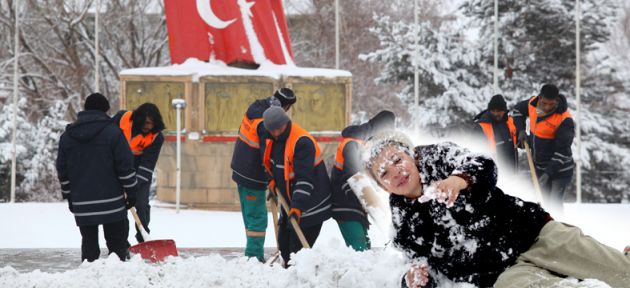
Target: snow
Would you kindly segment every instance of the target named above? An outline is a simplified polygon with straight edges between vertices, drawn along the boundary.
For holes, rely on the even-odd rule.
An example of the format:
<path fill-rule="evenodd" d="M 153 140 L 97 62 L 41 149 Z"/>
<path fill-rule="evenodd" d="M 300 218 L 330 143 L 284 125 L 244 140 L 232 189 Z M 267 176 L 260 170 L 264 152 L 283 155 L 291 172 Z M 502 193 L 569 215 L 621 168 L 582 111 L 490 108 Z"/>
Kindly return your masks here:
<path fill-rule="evenodd" d="M 328 78 L 343 77 L 352 77 L 350 72 L 343 70 L 297 67 L 293 65 L 277 65 L 268 61 L 264 63 L 257 69 L 244 69 L 231 67 L 220 61 L 216 60 L 209 62 L 204 62 L 194 58 L 189 58 L 184 63 L 163 67 L 154 67 L 127 69 L 120 72 L 120 76 L 191 76 L 194 82 L 198 82 L 200 77 L 207 76 L 260 76 L 269 77 L 275 79 L 280 79 L 284 77 L 296 76 L 303 77 L 324 77 Z"/>
<path fill-rule="evenodd" d="M 398 287 L 400 277 L 407 267 L 401 253 L 389 248 L 382 249 L 388 239 L 377 229 L 370 229 L 374 249 L 366 252 L 355 252 L 345 246 L 336 224 L 332 219 L 324 223 L 321 234 L 313 248 L 301 251 L 294 256 L 295 265 L 286 270 L 278 267 L 269 267 L 243 257 L 226 259 L 216 254 L 201 257 L 173 258 L 160 265 L 145 264 L 137 255 L 129 262 L 120 262 L 116 256 L 90 263 L 85 263 L 76 269 L 58 273 L 44 273 L 39 269 L 21 274 L 9 266 L 0 268 L 0 287 L 85 287 L 87 283 L 99 283 L 100 287 Z M 0 231 L 6 231 L 0 239 L 0 249 L 11 248 L 29 248 L 80 247 L 80 234 L 65 203 L 20 203 L 16 204 L 0 204 L 0 219 L 12 219 L 0 222 Z M 240 212 L 225 212 L 194 210 L 180 210 L 179 215 L 171 208 L 162 208 L 161 203 L 154 203 L 151 226 L 153 239 L 174 239 L 179 247 L 243 247 L 245 243 L 244 230 Z M 566 204 L 563 221 L 581 227 L 585 233 L 616 249 L 621 249 L 630 242 L 630 230 L 625 228 L 630 217 L 630 204 Z M 275 247 L 275 241 L 271 226 L 264 246 Z M 597 280 L 589 280 L 583 283 L 587 287 L 608 287 Z M 464 284 L 450 287 L 471 287 Z M 99 242 L 104 246 L 104 239 Z M 129 240 L 134 243 L 133 236 Z"/>

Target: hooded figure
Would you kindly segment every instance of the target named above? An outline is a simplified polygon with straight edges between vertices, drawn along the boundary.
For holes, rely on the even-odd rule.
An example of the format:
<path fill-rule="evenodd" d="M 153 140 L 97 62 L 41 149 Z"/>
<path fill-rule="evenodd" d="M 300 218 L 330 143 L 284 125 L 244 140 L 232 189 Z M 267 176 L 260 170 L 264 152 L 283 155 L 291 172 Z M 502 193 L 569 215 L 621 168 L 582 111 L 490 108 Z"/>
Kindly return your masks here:
<path fill-rule="evenodd" d="M 77 120 L 66 127 L 66 131 L 61 135 L 56 163 L 56 167 L 62 191 L 62 198 L 68 200 L 69 209 L 74 215 L 82 236 L 81 255 L 82 260 L 94 261 L 99 258 L 100 252 L 98 241 L 98 226 L 102 224 L 110 253 L 116 253 L 123 261 L 128 258 L 128 230 L 127 209 L 135 204 L 137 186 L 136 173 L 133 166 L 133 155 L 122 132 L 105 112 L 109 109 L 109 103 L 103 95 L 96 93 L 87 97 L 84 111 L 79 112 Z"/>

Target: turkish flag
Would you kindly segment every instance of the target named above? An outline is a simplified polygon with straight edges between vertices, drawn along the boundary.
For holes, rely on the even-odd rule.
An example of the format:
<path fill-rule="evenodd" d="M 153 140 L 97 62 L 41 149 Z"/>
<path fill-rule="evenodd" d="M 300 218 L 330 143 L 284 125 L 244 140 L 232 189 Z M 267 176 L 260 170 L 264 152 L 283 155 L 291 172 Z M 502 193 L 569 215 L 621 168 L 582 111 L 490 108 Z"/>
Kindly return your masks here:
<path fill-rule="evenodd" d="M 171 63 L 176 64 L 182 63 L 189 58 L 196 58 L 207 62 L 211 57 L 229 64 L 237 62 L 254 63 L 260 64 L 267 61 L 277 64 L 293 64 L 293 55 L 281 0 L 165 0 L 165 7 L 171 57 Z"/>

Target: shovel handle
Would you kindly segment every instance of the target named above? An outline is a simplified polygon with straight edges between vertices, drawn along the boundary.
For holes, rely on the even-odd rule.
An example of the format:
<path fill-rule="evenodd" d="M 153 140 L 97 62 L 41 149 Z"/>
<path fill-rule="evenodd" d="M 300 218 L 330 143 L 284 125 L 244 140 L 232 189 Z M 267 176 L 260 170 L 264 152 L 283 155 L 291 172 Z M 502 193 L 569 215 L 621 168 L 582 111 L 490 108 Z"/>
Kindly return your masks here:
<path fill-rule="evenodd" d="M 304 248 L 311 248 L 303 232 L 298 223 L 294 218 L 290 218 L 290 222 L 296 233 L 301 243 Z M 287 203 L 282 195 L 276 191 L 275 194 L 276 194 L 281 205 L 283 209 L 284 209 L 288 217 L 289 211 L 289 207 Z"/>
<path fill-rule="evenodd" d="M 151 238 L 144 228 L 136 211 L 135 207 L 131 207 L 130 209 L 131 213 L 140 232 L 145 242 L 146 241 L 151 241 Z"/>
<path fill-rule="evenodd" d="M 278 237 L 278 229 L 279 231 L 278 222 L 278 206 L 277 201 L 272 198 L 274 197 L 270 197 L 269 201 L 273 220 L 275 237 L 276 239 L 276 243 L 279 250 Z M 270 191 L 269 191 L 269 193 L 274 193 Z"/>
<path fill-rule="evenodd" d="M 524 141 L 524 145 L 528 161 L 528 162 L 530 173 L 536 194 L 536 195 L 539 200 L 541 205 L 543 204 L 543 198 L 541 190 L 536 173 L 534 164 L 533 162 L 531 150 L 527 142 L 528 141 Z"/>

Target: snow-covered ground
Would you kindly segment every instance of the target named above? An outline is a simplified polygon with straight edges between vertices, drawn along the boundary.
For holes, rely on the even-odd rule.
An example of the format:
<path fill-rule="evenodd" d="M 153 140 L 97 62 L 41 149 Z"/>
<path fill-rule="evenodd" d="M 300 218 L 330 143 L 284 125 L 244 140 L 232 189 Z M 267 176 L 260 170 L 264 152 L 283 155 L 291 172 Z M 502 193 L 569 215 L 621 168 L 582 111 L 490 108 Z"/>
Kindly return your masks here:
<path fill-rule="evenodd" d="M 345 247 L 336 223 L 330 219 L 325 224 L 314 248 L 300 252 L 294 257 L 295 265 L 287 270 L 276 267 L 268 267 L 244 258 L 226 259 L 217 254 L 200 257 L 170 259 L 167 263 L 159 265 L 146 264 L 137 256 L 127 263 L 120 262 L 114 257 L 84 264 L 75 269 L 60 273 L 47 273 L 36 270 L 22 274 L 11 267 L 4 267 L 0 258 L 0 287 L 218 287 L 398 287 L 401 273 L 406 269 L 402 255 L 390 248 L 357 253 Z M 80 244 L 80 234 L 65 203 L 26 203 L 22 204 L 0 204 L 0 232 L 0 248 L 78 248 Z M 152 210 L 152 232 L 154 239 L 175 239 L 178 247 L 241 247 L 245 245 L 244 229 L 239 212 L 222 212 L 191 210 L 182 210 L 177 215 L 173 209 L 156 206 Z M 630 242 L 630 230 L 627 225 L 630 218 L 630 204 L 567 204 L 563 221 L 581 227 L 585 233 L 616 249 L 621 249 Z M 376 247 L 384 246 L 388 238 L 375 228 L 370 233 Z M 268 248 L 276 244 L 270 224 L 266 244 Z M 607 287 L 595 280 L 582 283 L 588 287 Z M 135 243 L 131 234 L 130 242 Z"/>

